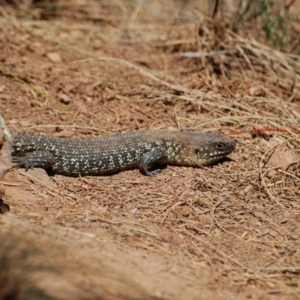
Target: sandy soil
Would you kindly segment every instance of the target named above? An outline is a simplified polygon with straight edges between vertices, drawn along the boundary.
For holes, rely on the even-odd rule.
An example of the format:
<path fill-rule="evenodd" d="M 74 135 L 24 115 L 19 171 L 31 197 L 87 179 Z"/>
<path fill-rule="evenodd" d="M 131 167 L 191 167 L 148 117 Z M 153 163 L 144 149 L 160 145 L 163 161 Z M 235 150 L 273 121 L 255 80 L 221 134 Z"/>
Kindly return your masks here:
<path fill-rule="evenodd" d="M 50 176 L 43 170 L 12 169 L 0 183 L 1 198 L 11 211 L 0 215 L 0 278 L 5 277 L 0 288 L 0 298 L 18 286 L 24 287 L 14 299 L 31 299 L 28 293 L 43 292 L 41 299 L 162 299 L 300 299 L 300 229 L 300 152 L 299 124 L 300 106 L 299 64 L 290 56 L 231 32 L 221 21 L 213 22 L 204 18 L 200 9 L 191 2 L 169 1 L 163 7 L 158 1 L 132 2 L 120 1 L 78 2 L 70 7 L 64 0 L 59 7 L 33 7 L 16 10 L 12 7 L 3 5 L 0 11 L 0 109 L 10 129 L 40 132 L 62 137 L 83 138 L 139 129 L 191 129 L 199 131 L 215 130 L 236 140 L 237 148 L 228 160 L 216 165 L 199 169 L 169 166 L 153 178 L 144 176 L 136 169 L 108 176 L 73 178 L 58 175 Z M 211 56 L 191 57 L 191 53 L 215 53 Z"/>

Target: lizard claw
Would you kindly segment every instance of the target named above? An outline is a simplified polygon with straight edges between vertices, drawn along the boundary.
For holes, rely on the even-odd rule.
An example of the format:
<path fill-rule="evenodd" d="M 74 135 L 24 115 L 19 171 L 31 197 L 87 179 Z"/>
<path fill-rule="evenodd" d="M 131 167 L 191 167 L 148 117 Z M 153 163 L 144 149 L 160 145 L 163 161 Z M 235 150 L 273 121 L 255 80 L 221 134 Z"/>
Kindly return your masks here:
<path fill-rule="evenodd" d="M 23 167 L 27 170 L 34 167 L 34 165 L 30 160 L 29 161 L 27 157 L 22 157 L 12 156 L 12 163 L 13 163 L 17 164 L 13 167 Z"/>
<path fill-rule="evenodd" d="M 153 177 L 156 173 L 158 173 L 162 171 L 162 169 L 158 168 L 160 169 L 156 169 L 151 171 L 148 170 L 144 172 L 145 174 L 145 175 Z"/>

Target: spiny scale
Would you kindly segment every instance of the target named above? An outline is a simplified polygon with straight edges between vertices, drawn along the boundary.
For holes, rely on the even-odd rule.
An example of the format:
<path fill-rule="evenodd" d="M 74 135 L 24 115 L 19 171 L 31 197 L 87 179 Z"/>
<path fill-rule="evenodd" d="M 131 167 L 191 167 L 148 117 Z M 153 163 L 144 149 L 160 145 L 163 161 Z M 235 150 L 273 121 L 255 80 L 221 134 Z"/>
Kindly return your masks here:
<path fill-rule="evenodd" d="M 165 131 L 155 130 L 143 131 L 141 130 L 113 135 L 108 137 L 104 137 L 88 139 L 73 139 L 52 137 L 34 133 L 24 132 L 13 132 L 12 152 L 13 162 L 16 162 L 19 166 L 28 168 L 35 167 L 39 167 L 52 170 L 52 172 L 71 176 L 98 175 L 108 174 L 139 167 L 144 174 L 149 175 L 155 174 L 148 169 L 153 165 L 159 165 L 166 164 L 192 166 L 208 165 L 226 156 L 235 149 L 235 143 L 229 139 L 222 137 L 218 134 L 213 132 L 200 133 L 189 131 Z"/>

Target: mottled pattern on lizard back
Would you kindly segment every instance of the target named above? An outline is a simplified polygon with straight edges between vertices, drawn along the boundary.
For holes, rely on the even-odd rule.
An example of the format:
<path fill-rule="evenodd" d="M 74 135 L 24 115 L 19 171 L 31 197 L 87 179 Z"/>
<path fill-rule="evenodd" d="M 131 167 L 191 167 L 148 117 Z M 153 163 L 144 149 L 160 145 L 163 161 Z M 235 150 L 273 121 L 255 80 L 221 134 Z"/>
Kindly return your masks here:
<path fill-rule="evenodd" d="M 55 173 L 73 176 L 86 175 L 95 175 L 108 174 L 128 169 L 139 167 L 142 159 L 147 153 L 150 153 L 150 161 L 154 149 L 159 149 L 162 158 L 154 162 L 157 164 L 166 164 L 192 166 L 208 165 L 224 157 L 234 150 L 236 144 L 229 139 L 221 137 L 219 134 L 211 132 L 204 133 L 200 133 L 189 131 L 154 131 L 136 131 L 118 134 L 107 137 L 103 137 L 90 139 L 79 139 L 59 138 L 25 132 L 17 132 L 13 133 L 12 155 L 17 162 L 22 166 L 29 167 L 40 167 L 49 168 Z M 27 164 L 26 159 L 26 155 L 31 155 L 31 162 Z"/>

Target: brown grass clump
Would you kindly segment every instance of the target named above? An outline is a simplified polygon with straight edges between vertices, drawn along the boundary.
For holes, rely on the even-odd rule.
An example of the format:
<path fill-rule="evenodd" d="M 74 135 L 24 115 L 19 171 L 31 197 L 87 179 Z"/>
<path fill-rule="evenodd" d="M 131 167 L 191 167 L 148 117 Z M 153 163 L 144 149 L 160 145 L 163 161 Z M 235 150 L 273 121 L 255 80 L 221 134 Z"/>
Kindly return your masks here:
<path fill-rule="evenodd" d="M 75 245 L 68 245 L 64 242 L 53 241 L 53 237 L 54 232 L 37 226 L 33 227 L 26 222 L 18 220 L 13 217 L 8 215 L 3 217 L 1 221 L 2 229 L 0 235 L 2 243 L 0 249 L 0 295 L 1 299 L 13 299 L 17 300 L 34 299 L 133 299 L 157 299 L 159 298 L 147 296 L 147 293 L 131 280 L 131 276 L 124 271 L 119 270 L 117 272 L 112 265 L 106 266 L 104 259 L 92 255 L 91 252 L 88 258 L 79 248 L 74 251 Z M 16 228 L 22 226 L 18 234 Z M 40 236 L 43 232 L 44 236 Z"/>
<path fill-rule="evenodd" d="M 0 265 L 0 279 L 1 283 L 0 294 L 0 299 L 13 299 L 17 300 L 30 299 L 54 299 L 33 283 L 34 279 L 32 277 L 33 273 L 42 272 L 46 267 L 39 260 L 39 256 L 40 254 L 36 247 L 31 244 L 30 241 L 26 241 L 22 238 L 7 234 L 1 233 Z"/>

